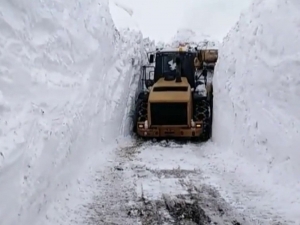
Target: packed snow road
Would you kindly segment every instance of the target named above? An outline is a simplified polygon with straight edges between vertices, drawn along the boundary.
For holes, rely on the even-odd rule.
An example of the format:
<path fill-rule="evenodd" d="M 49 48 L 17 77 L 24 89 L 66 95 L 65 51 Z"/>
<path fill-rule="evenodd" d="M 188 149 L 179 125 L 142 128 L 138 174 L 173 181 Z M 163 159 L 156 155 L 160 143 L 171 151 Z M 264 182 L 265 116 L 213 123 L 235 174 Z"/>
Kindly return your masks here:
<path fill-rule="evenodd" d="M 196 152 L 199 146 L 163 142 L 157 143 L 148 142 L 144 143 L 133 140 L 120 140 L 119 146 L 116 150 L 116 158 L 107 169 L 108 173 L 100 173 L 94 177 L 100 191 L 102 192 L 95 193 L 94 200 L 85 206 L 86 224 L 120 224 L 125 225 L 140 224 L 144 225 L 159 224 L 181 224 L 185 225 L 202 224 L 222 224 L 226 225 L 251 224 L 241 215 L 237 213 L 223 200 L 215 189 L 201 182 L 204 178 L 199 163 L 200 158 Z"/>
<path fill-rule="evenodd" d="M 86 216 L 83 224 L 122 224 L 126 225 L 139 224 L 143 225 L 162 224 L 174 224 L 193 225 L 200 224 L 239 225 L 248 225 L 290 224 L 275 211 L 263 210 L 259 212 L 255 211 L 251 212 L 244 209 L 235 207 L 223 198 L 218 189 L 206 182 L 212 178 L 219 179 L 211 173 L 212 168 L 216 170 L 220 169 L 212 161 L 209 169 L 208 162 L 214 159 L 214 154 L 207 151 L 212 148 L 211 143 L 201 144 L 178 143 L 165 141 L 159 142 L 148 141 L 144 142 L 129 138 L 122 138 L 117 140 L 117 145 L 115 149 L 115 158 L 105 170 L 106 172 L 101 171 L 93 176 L 95 185 L 94 196 L 90 202 L 84 208 L 80 215 Z M 253 198 L 262 197 L 262 193 L 254 189 L 244 188 L 238 195 L 244 195 Z M 232 180 L 228 179 L 233 190 L 238 191 Z"/>

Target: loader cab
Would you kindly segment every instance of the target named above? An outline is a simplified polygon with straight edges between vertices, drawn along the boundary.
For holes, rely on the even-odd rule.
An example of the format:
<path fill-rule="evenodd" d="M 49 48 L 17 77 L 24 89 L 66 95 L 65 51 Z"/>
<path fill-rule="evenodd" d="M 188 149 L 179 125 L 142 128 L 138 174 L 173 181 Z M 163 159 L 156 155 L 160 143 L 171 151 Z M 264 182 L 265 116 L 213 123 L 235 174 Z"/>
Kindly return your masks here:
<path fill-rule="evenodd" d="M 181 75 L 182 77 L 186 77 L 192 89 L 195 85 L 194 75 L 195 71 L 194 64 L 195 53 L 193 52 L 168 51 L 162 51 L 160 52 L 156 52 L 156 54 L 151 54 L 149 57 L 149 63 L 151 64 L 155 63 L 154 70 L 154 78 L 153 83 L 155 83 L 161 78 L 165 78 L 165 80 L 169 80 L 176 77 L 176 60 L 180 58 L 181 68 Z"/>

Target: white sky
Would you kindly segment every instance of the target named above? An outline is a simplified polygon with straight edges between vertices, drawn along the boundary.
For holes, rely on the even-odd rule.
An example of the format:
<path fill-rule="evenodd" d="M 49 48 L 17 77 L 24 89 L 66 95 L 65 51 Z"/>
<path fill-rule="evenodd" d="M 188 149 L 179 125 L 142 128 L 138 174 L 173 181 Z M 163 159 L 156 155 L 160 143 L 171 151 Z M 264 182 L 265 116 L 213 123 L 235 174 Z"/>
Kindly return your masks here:
<path fill-rule="evenodd" d="M 133 11 L 133 15 L 144 35 L 152 38 L 156 40 L 169 41 L 174 35 L 179 28 L 189 28 L 198 33 L 202 33 L 210 35 L 212 38 L 221 40 L 238 19 L 241 12 L 250 5 L 251 0 L 117 0 L 121 3 L 130 7 Z"/>

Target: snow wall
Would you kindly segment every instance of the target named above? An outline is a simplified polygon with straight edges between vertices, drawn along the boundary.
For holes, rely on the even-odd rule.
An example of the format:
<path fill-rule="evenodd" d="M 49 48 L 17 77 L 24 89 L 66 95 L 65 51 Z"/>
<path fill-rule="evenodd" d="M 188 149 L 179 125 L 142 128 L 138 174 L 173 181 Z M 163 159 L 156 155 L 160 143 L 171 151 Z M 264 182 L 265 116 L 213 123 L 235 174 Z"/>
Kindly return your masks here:
<path fill-rule="evenodd" d="M 264 0 L 255 0 L 250 8 L 242 14 L 237 24 L 224 39 L 224 43 L 220 47 L 220 56 L 214 79 L 214 107 L 213 140 L 226 151 L 232 151 L 238 155 L 248 159 L 258 170 L 273 174 L 272 178 L 275 183 L 283 183 L 293 181 L 299 182 L 300 168 L 299 160 L 300 156 L 300 106 L 299 102 L 300 90 L 300 78 L 299 74 L 300 66 L 300 3 L 296 0 L 285 1 L 279 0 L 268 1 Z"/>
<path fill-rule="evenodd" d="M 42 224 L 36 221 L 44 219 L 43 225 L 48 220 L 47 211 L 50 205 L 66 200 L 59 197 L 61 193 L 71 193 L 69 189 L 76 188 L 80 172 L 85 170 L 92 158 L 97 158 L 97 166 L 105 162 L 105 144 L 114 140 L 121 134 L 125 134 L 128 116 L 123 114 L 127 106 L 135 73 L 145 55 L 141 33 L 132 33 L 128 30 L 117 31 L 113 23 L 108 6 L 108 1 L 39 1 L 3 0 L 0 4 L 0 147 L 0 220 L 2 224 Z M 51 225 L 56 221 L 48 221 Z"/>

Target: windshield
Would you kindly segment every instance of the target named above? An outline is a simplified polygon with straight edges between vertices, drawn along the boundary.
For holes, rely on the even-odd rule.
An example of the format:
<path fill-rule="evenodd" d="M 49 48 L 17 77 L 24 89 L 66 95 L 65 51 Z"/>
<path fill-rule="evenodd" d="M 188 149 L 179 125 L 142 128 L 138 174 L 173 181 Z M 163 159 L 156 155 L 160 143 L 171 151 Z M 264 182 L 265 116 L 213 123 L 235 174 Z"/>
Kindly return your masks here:
<path fill-rule="evenodd" d="M 181 75 L 182 77 L 186 77 L 189 81 L 189 82 L 192 86 L 194 83 L 194 59 L 195 55 L 193 53 L 185 52 L 161 52 L 156 55 L 155 74 L 155 81 L 162 77 L 176 77 L 176 57 L 180 57 L 181 65 Z"/>

